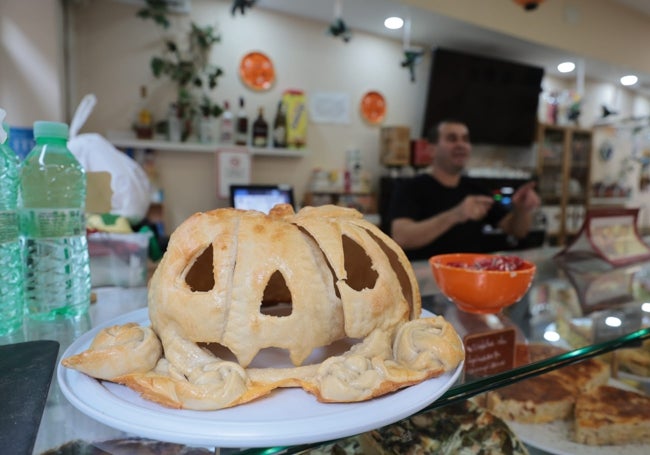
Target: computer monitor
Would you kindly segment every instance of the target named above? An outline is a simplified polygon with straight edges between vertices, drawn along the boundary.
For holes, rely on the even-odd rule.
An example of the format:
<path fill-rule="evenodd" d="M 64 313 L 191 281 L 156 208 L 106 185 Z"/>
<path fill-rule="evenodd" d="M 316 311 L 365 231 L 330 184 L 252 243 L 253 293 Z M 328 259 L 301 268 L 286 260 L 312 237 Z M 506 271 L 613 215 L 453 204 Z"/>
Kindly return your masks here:
<path fill-rule="evenodd" d="M 230 206 L 236 208 L 250 210 L 256 210 L 268 214 L 271 208 L 277 204 L 284 203 L 294 205 L 293 189 L 290 185 L 276 184 L 268 185 L 230 185 Z"/>

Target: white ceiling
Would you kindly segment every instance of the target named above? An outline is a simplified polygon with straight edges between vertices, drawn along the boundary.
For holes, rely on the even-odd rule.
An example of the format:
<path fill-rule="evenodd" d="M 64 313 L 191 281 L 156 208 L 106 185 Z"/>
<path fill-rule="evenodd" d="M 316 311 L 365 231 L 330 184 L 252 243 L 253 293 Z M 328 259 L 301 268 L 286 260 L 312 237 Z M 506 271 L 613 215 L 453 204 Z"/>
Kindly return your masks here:
<path fill-rule="evenodd" d="M 574 72 L 571 76 L 561 75 L 556 68 L 558 63 L 568 60 L 584 63 L 584 71 L 587 78 L 616 84 L 622 75 L 619 69 L 603 62 L 586 59 L 563 50 L 553 48 L 522 40 L 427 11 L 418 10 L 417 15 L 411 17 L 411 42 L 428 47 L 444 47 L 472 53 L 530 64 L 544 68 L 547 74 L 563 77 L 576 77 Z M 403 34 L 402 30 L 392 31 L 383 27 L 383 20 L 392 15 L 407 17 L 412 14 L 411 9 L 394 0 L 351 0 L 342 2 L 343 17 L 347 26 L 353 31 L 358 30 L 402 40 Z M 334 16 L 334 1 L 314 0 L 258 0 L 257 6 L 280 12 L 329 24 Z M 632 8 L 650 17 L 650 0 L 615 0 L 623 7 Z M 640 82 L 630 89 L 650 96 L 650 74 L 637 74 Z"/>

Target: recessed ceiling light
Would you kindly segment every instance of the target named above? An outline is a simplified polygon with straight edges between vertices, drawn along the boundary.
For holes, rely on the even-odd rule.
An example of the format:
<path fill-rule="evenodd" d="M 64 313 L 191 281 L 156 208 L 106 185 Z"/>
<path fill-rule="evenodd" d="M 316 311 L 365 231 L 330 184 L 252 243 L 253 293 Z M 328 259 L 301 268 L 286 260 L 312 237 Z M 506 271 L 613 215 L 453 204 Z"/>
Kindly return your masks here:
<path fill-rule="evenodd" d="M 567 61 L 568 62 L 563 62 L 558 65 L 557 68 L 559 72 L 563 73 L 567 73 L 571 72 L 575 69 L 575 65 L 573 62 Z"/>
<path fill-rule="evenodd" d="M 621 76 L 620 83 L 625 86 L 630 86 L 636 84 L 638 80 L 637 76 L 633 75 L 627 75 L 622 77 Z"/>
<path fill-rule="evenodd" d="M 402 28 L 404 24 L 404 20 L 402 18 L 398 17 L 390 17 L 384 20 L 384 26 L 389 29 L 394 30 Z"/>

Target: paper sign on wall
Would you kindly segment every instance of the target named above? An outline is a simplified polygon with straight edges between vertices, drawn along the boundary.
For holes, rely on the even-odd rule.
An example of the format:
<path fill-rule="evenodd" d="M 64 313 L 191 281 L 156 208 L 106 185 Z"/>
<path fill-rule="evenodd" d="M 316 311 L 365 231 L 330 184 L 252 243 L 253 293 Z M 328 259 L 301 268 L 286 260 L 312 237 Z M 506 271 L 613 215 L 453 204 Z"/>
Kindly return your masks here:
<path fill-rule="evenodd" d="M 246 151 L 231 149 L 222 149 L 217 151 L 217 175 L 218 197 L 224 199 L 229 197 L 229 191 L 230 185 L 239 184 L 246 184 L 250 183 L 251 173 L 251 155 Z"/>
<path fill-rule="evenodd" d="M 350 98 L 347 93 L 333 92 L 315 92 L 310 94 L 308 104 L 310 120 L 315 123 L 350 124 Z"/>

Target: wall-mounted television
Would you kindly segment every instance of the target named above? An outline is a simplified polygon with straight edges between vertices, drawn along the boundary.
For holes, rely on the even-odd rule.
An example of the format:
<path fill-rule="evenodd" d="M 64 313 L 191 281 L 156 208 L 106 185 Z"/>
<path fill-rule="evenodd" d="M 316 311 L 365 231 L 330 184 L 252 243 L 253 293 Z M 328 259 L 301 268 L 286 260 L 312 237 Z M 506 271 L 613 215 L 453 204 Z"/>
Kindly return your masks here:
<path fill-rule="evenodd" d="M 536 128 L 538 104 L 544 70 L 534 66 L 435 47 L 432 51 L 431 68 L 423 129 L 423 137 L 427 137 L 429 130 L 442 120 L 451 118 L 464 121 L 468 125 L 472 142 L 478 144 L 529 146 L 534 140 Z"/>

